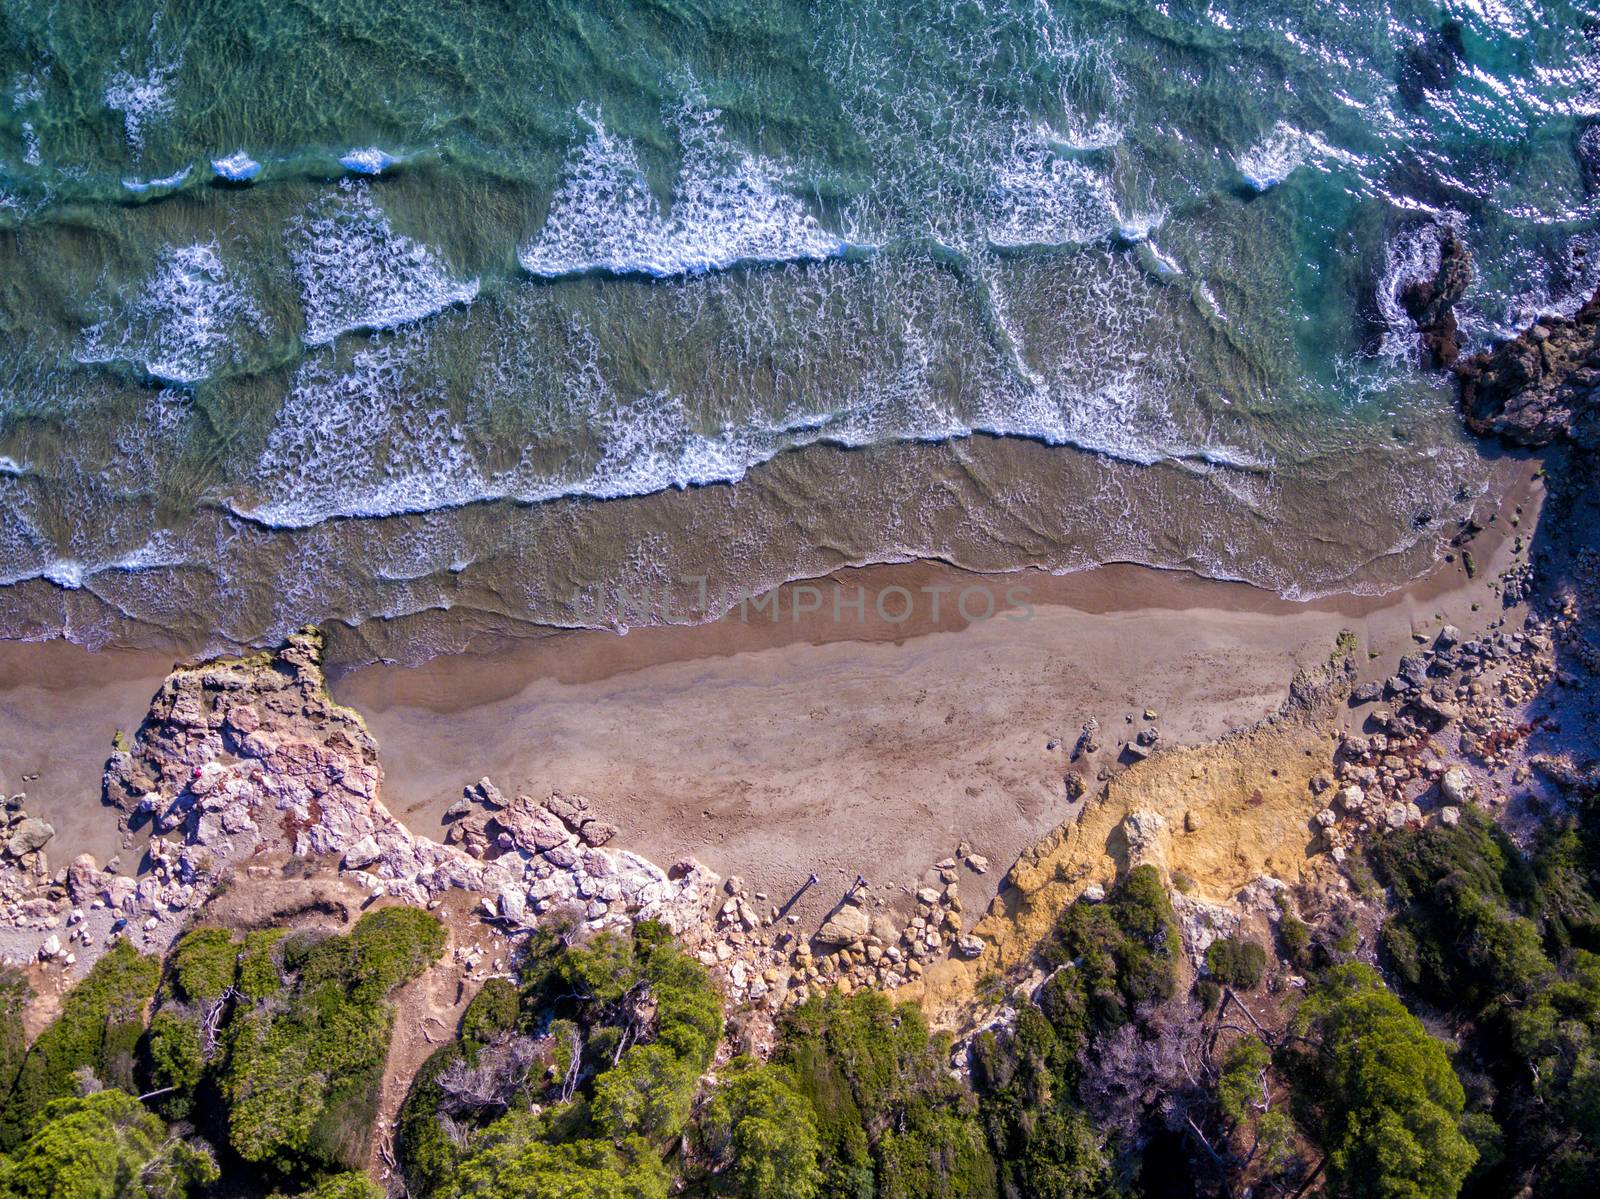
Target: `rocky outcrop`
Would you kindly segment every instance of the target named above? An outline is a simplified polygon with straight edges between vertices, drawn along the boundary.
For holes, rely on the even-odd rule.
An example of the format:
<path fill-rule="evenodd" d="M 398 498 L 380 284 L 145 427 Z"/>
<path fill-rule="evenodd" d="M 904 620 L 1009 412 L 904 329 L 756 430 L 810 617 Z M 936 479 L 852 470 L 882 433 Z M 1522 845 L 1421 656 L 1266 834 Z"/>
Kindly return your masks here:
<path fill-rule="evenodd" d="M 1565 436 L 1587 449 L 1600 448 L 1600 295 L 1599 291 L 1572 318 L 1544 317 L 1518 336 L 1460 363 L 1456 370 L 1461 382 L 1461 404 L 1468 427 L 1481 436 L 1498 436 L 1519 445 L 1539 448 Z"/>
<path fill-rule="evenodd" d="M 105 798 L 123 812 L 130 829 L 149 823 L 171 852 L 188 861 L 190 875 L 275 851 L 306 857 L 337 856 L 344 870 L 359 873 L 368 890 L 422 904 L 453 888 L 484 893 L 496 919 L 518 924 L 558 906 L 568 909 L 593 928 L 653 917 L 677 927 L 700 920 L 713 875 L 695 862 L 686 863 L 672 876 L 634 853 L 601 848 L 617 831 L 588 812 L 588 802 L 554 795 L 541 803 L 521 794 L 511 801 L 487 778 L 466 788 L 470 811 L 451 828 L 452 845 L 413 835 L 378 799 L 383 778 L 375 744 L 357 713 L 332 701 L 321 668 L 322 638 L 314 629 L 292 635 L 278 652 L 178 669 L 164 682 L 130 748 L 114 753 L 104 773 Z"/>
<path fill-rule="evenodd" d="M 1425 359 L 1430 365 L 1449 367 L 1455 364 L 1461 352 L 1455 306 L 1465 293 L 1472 280 L 1472 259 L 1466 245 L 1452 228 L 1445 226 L 1440 231 L 1438 270 L 1430 277 L 1415 278 L 1406 283 L 1398 293 L 1399 303 L 1418 329 Z"/>

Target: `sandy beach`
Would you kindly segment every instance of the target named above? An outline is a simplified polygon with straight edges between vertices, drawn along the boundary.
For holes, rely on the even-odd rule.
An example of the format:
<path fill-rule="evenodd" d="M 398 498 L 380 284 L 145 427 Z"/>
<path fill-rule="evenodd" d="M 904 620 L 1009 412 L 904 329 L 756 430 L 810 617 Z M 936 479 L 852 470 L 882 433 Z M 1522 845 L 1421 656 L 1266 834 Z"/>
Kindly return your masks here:
<path fill-rule="evenodd" d="M 860 872 L 883 897 L 908 892 L 964 839 L 993 866 L 971 889 L 978 911 L 1018 853 L 1072 815 L 1076 776 L 1090 792 L 1122 756 L 1122 743 L 1153 725 L 1162 745 L 1197 744 L 1264 718 L 1281 706 L 1294 670 L 1326 659 L 1341 628 L 1353 628 L 1374 678 L 1441 619 L 1467 627 L 1493 616 L 1491 581 L 1513 559 L 1503 520 L 1477 537 L 1475 579 L 1457 558 L 1391 595 L 1292 603 L 1248 586 L 1119 564 L 1060 578 L 1035 572 L 984 577 L 929 563 L 863 568 L 784 588 L 709 625 L 560 632 L 406 666 L 332 667 L 334 696 L 362 713 L 379 743 L 386 805 L 419 832 L 434 833 L 464 785 L 486 775 L 507 791 L 580 793 L 621 830 L 618 843 L 665 865 L 692 854 L 723 875 L 737 874 L 781 905 L 814 870 L 821 878 L 796 911 L 819 918 Z M 26 789 L 29 808 L 55 824 L 54 861 L 88 850 L 103 860 L 119 849 L 113 813 L 99 803 L 99 772 L 116 730 L 135 728 L 171 662 L 159 653 L 95 654 L 61 642 L 0 647 L 0 756 L 8 789 Z M 1527 532 L 1542 486 L 1529 463 L 1505 459 L 1503 498 L 1480 513 L 1524 505 Z M 1097 720 L 1100 752 L 1071 757 L 1082 727 Z"/>

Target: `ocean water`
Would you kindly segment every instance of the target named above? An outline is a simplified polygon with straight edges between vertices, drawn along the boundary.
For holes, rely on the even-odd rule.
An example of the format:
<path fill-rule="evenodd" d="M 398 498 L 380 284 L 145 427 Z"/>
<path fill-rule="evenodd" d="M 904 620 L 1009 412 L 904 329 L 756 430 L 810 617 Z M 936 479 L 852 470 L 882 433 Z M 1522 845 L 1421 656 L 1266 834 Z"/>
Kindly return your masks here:
<path fill-rule="evenodd" d="M 1443 224 L 1465 236 L 1477 269 L 1461 318 L 1475 346 L 1544 311 L 1572 311 L 1600 282 L 1600 0 L 1091 2 L 1028 0 L 670 0 L 460 5 L 334 0 L 280 6 L 139 0 L 113 6 L 15 0 L 0 12 L 0 636 L 211 649 L 269 642 L 305 621 L 341 622 L 390 657 L 441 652 L 478 630 L 631 621 L 618 592 L 693 594 L 704 608 L 839 565 L 932 556 L 982 570 L 1136 561 L 1247 581 L 1292 597 L 1394 588 L 1427 568 L 1485 483 L 1487 465 L 1458 429 L 1446 380 L 1423 369 L 1398 290 L 1436 264 Z"/>

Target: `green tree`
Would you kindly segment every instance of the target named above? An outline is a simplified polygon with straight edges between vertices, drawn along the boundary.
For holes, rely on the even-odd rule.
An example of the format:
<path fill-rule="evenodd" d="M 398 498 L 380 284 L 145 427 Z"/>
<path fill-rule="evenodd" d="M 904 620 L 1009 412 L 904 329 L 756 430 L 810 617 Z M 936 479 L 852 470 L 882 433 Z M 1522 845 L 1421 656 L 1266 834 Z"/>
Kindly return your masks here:
<path fill-rule="evenodd" d="M 43 1109 L 31 1135 L 6 1159 L 0 1157 L 0 1196 L 4 1199 L 178 1199 L 197 1192 L 217 1178 L 217 1169 L 209 1152 L 170 1134 L 165 1124 L 127 1093 L 105 1090 L 83 1097 L 54 1100 Z"/>
<path fill-rule="evenodd" d="M 817 1194 L 823 1178 L 818 1164 L 819 1144 L 811 1107 L 797 1091 L 787 1070 L 744 1057 L 732 1061 L 699 1119 L 698 1134 L 723 1192 L 753 1199 L 809 1199 Z"/>
<path fill-rule="evenodd" d="M 525 1111 L 508 1115 L 482 1131 L 473 1150 L 453 1173 L 449 1194 L 456 1199 L 666 1199 L 669 1178 L 658 1157 L 642 1139 L 631 1138 L 619 1147 L 607 1142 L 587 1138 L 551 1144 L 539 1122 Z"/>
<path fill-rule="evenodd" d="M 1367 965 L 1349 964 L 1336 968 L 1308 995 L 1297 1016 L 1298 1025 L 1318 1047 L 1308 1070 L 1332 1187 L 1340 1194 L 1378 1199 L 1452 1199 L 1476 1160 L 1476 1152 L 1459 1130 L 1466 1097 L 1443 1044 L 1430 1036 Z"/>
<path fill-rule="evenodd" d="M 384 1191 L 363 1173 L 351 1171 L 330 1176 L 308 1190 L 300 1193 L 295 1199 L 384 1199 Z"/>

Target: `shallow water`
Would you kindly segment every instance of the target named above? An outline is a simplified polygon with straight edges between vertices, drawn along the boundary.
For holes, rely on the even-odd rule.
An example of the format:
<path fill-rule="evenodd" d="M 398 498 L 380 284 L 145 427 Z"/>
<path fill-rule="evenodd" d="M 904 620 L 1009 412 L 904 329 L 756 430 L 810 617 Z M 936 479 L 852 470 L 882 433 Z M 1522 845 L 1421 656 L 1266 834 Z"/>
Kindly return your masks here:
<path fill-rule="evenodd" d="M 1543 310 L 1571 310 L 1599 280 L 1600 176 L 1600 5 L 1585 3 L 1043 3 L 1039 1 L 449 5 L 317 1 L 270 11 L 239 4 L 9 5 L 0 22 L 0 505 L 0 635 L 201 647 L 262 643 L 305 621 L 384 622 L 420 655 L 453 646 L 472 628 L 633 621 L 620 592 L 671 596 L 661 620 L 839 564 L 933 556 L 981 569 L 1138 561 L 1249 581 L 1292 597 L 1394 587 L 1427 567 L 1488 476 L 1455 422 L 1445 381 L 1421 372 L 1397 286 L 1436 259 L 1439 222 L 1462 231 L 1478 266 L 1463 323 L 1478 344 Z"/>

